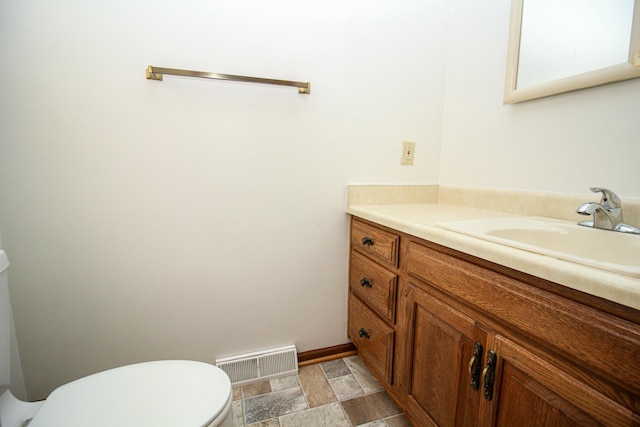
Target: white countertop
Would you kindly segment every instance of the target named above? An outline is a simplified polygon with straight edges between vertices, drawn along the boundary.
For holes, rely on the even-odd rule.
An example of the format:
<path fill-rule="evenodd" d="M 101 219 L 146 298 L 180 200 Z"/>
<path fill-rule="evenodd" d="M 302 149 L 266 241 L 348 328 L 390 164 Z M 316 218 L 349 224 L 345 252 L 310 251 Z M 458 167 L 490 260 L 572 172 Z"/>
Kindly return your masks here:
<path fill-rule="evenodd" d="M 348 205 L 347 213 L 408 234 L 526 273 L 593 295 L 636 309 L 640 310 L 640 279 L 631 277 L 520 249 L 446 230 L 435 225 L 441 222 L 487 218 L 511 217 L 515 216 L 499 212 L 475 209 L 452 205 L 430 203 L 420 204 Z"/>

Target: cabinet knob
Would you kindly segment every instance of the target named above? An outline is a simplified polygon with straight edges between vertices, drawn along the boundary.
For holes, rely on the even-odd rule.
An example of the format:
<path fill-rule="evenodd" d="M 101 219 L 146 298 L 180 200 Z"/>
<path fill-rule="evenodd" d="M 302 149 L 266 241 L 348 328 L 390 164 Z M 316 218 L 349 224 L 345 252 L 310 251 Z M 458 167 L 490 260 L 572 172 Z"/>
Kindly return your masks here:
<path fill-rule="evenodd" d="M 362 328 L 361 328 L 359 332 L 359 336 L 362 338 L 370 339 L 370 335 L 368 331 L 366 329 Z"/>
<path fill-rule="evenodd" d="M 495 375 L 495 367 L 497 361 L 497 357 L 494 351 L 489 350 L 487 354 L 486 365 L 483 371 L 483 380 L 484 384 L 483 393 L 486 400 L 491 401 L 493 396 L 493 390 Z"/>
<path fill-rule="evenodd" d="M 370 246 L 374 245 L 374 240 L 371 238 L 366 236 L 362 238 L 362 244 L 366 246 Z"/>
<path fill-rule="evenodd" d="M 372 284 L 371 280 L 365 277 L 363 277 L 360 281 L 361 286 L 363 287 L 367 286 L 366 287 L 372 288 Z"/>
<path fill-rule="evenodd" d="M 470 384 L 471 388 L 475 390 L 479 390 L 479 386 L 482 360 L 483 348 L 482 344 L 478 341 L 475 341 L 473 349 L 473 355 L 469 363 L 468 367 L 469 373 L 471 377 Z"/>

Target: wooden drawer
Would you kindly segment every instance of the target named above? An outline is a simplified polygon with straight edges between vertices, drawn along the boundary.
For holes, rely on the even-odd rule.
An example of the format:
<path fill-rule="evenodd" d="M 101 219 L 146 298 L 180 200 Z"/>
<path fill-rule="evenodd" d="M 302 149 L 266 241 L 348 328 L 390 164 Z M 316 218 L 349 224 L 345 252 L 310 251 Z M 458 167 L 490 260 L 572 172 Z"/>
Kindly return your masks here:
<path fill-rule="evenodd" d="M 350 276 L 350 289 L 355 294 L 378 314 L 386 320 L 393 324 L 395 320 L 396 294 L 397 282 L 397 275 L 357 252 L 351 251 Z"/>
<path fill-rule="evenodd" d="M 360 357 L 365 361 L 372 371 L 388 384 L 392 384 L 393 349 L 394 347 L 394 329 L 389 326 L 354 295 L 350 292 L 349 301 L 349 320 L 348 333 L 349 337 L 358 349 Z"/>
<path fill-rule="evenodd" d="M 357 248 L 379 260 L 392 266 L 397 267 L 398 258 L 399 236 L 353 219 L 352 223 L 351 234 L 351 241 L 352 247 Z"/>

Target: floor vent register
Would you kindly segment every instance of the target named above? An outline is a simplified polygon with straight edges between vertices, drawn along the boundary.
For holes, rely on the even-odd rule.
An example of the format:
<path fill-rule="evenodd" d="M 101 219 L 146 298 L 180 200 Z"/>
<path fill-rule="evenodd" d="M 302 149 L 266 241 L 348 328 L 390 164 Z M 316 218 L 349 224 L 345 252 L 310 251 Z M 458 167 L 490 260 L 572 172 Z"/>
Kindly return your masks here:
<path fill-rule="evenodd" d="M 216 359 L 216 365 L 225 372 L 230 377 L 232 385 L 236 385 L 289 375 L 297 374 L 298 370 L 297 352 L 295 345 L 288 346 L 271 349 Z"/>

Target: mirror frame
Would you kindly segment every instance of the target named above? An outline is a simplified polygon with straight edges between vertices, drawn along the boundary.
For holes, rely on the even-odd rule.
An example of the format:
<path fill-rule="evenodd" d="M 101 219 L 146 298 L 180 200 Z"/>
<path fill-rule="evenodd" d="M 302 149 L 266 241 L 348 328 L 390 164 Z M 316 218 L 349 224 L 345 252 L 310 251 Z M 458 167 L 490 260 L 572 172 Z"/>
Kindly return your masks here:
<path fill-rule="evenodd" d="M 516 88 L 517 80 L 523 8 L 523 0 L 511 0 L 511 10 L 510 25 L 504 97 L 503 104 L 511 104 L 567 92 L 606 84 L 640 77 L 640 0 L 635 0 L 632 23 L 629 51 L 628 62 L 622 63 L 544 83 L 520 89 Z"/>

